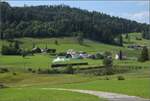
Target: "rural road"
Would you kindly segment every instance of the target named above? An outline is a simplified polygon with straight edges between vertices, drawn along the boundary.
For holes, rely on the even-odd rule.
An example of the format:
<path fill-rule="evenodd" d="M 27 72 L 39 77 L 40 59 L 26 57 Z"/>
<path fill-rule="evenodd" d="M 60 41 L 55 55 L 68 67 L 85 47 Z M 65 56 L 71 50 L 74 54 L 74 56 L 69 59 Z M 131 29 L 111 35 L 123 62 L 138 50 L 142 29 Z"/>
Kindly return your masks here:
<path fill-rule="evenodd" d="M 50 90 L 62 90 L 76 92 L 82 93 L 89 94 L 96 96 L 98 96 L 100 98 L 104 98 L 108 100 L 109 101 L 150 101 L 150 99 L 146 99 L 134 96 L 130 96 L 122 94 L 112 93 L 99 91 L 87 90 L 72 89 L 68 89 L 58 88 L 43 88 L 41 89 Z"/>

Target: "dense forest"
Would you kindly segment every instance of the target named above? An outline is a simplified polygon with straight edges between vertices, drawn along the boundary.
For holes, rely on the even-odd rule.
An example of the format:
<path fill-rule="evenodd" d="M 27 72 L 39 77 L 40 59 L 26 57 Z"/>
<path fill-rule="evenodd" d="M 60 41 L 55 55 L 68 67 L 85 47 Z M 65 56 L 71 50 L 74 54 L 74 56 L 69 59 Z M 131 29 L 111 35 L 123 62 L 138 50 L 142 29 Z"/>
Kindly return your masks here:
<path fill-rule="evenodd" d="M 122 33 L 135 32 L 142 32 L 146 33 L 142 36 L 146 38 L 150 38 L 149 31 L 148 33 L 150 25 L 138 23 L 138 22 L 125 19 L 107 15 L 99 12 L 94 11 L 90 12 L 86 10 L 82 10 L 77 8 L 72 8 L 68 6 L 64 5 L 52 6 L 53 5 L 47 6 L 32 6 L 16 7 L 12 7 L 6 2 L 0 2 L 0 12 L 1 16 L 0 29 L 0 38 L 3 39 L 10 39 L 24 37 L 41 37 L 39 38 L 48 37 L 59 37 L 66 36 L 70 37 L 74 36 L 78 36 L 78 33 L 83 33 L 83 37 L 89 39 L 111 44 L 115 44 L 116 42 L 116 38 L 120 39 L 120 34 Z"/>

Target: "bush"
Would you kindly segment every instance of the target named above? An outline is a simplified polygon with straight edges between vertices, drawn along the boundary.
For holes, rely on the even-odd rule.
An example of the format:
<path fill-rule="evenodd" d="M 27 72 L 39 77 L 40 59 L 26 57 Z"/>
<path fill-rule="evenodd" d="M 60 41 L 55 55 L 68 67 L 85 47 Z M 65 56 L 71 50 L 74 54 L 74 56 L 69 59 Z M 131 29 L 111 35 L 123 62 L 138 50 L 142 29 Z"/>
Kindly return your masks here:
<path fill-rule="evenodd" d="M 108 67 L 106 66 L 112 66 L 113 62 L 112 58 L 110 57 L 104 57 L 104 58 L 103 62 L 104 66 Z"/>
<path fill-rule="evenodd" d="M 113 60 L 111 56 L 107 55 L 106 54 L 103 60 L 103 63 L 106 71 L 106 75 L 109 75 L 114 74 L 114 70 L 112 66 L 113 66 Z"/>
<path fill-rule="evenodd" d="M 126 79 L 122 76 L 118 76 L 117 79 L 120 80 L 124 80 Z"/>
<path fill-rule="evenodd" d="M 109 77 L 105 77 L 105 80 L 110 80 L 110 78 Z"/>
<path fill-rule="evenodd" d="M 95 55 L 96 59 L 104 59 L 104 56 L 100 53 L 98 53 Z"/>
<path fill-rule="evenodd" d="M 32 72 L 32 68 L 28 68 L 28 71 L 31 72 Z"/>
<path fill-rule="evenodd" d="M 56 69 L 49 69 L 41 70 L 43 69 L 38 69 L 38 72 L 36 73 L 41 74 L 57 74 L 61 72 Z"/>
<path fill-rule="evenodd" d="M 111 75 L 115 73 L 115 72 L 113 67 L 106 67 L 105 70 L 105 74 L 107 75 Z"/>
<path fill-rule="evenodd" d="M 7 86 L 3 84 L 0 83 L 0 89 L 3 88 L 7 88 Z"/>
<path fill-rule="evenodd" d="M 32 73 L 36 73 L 36 71 L 34 70 L 32 70 Z"/>
<path fill-rule="evenodd" d="M 64 67 L 69 65 L 76 66 L 84 65 L 88 65 L 88 62 L 82 62 L 80 63 L 73 63 L 67 64 L 69 63 L 61 64 L 52 64 L 51 66 L 52 68 L 57 67 Z"/>
<path fill-rule="evenodd" d="M 13 74 L 13 75 L 17 75 L 14 71 Z"/>
<path fill-rule="evenodd" d="M 144 46 L 141 52 L 141 54 L 139 58 L 138 57 L 138 61 L 143 62 L 150 60 L 149 59 L 149 55 L 148 48 L 145 46 Z"/>
<path fill-rule="evenodd" d="M 49 69 L 48 73 L 51 74 L 57 74 L 61 72 L 57 69 Z"/>
<path fill-rule="evenodd" d="M 73 74 L 74 73 L 74 69 L 73 69 L 72 65 L 68 65 L 68 66 L 64 68 L 63 72 L 69 74 Z"/>
<path fill-rule="evenodd" d="M 8 72 L 10 71 L 6 68 L 0 68 L 0 73 L 3 73 Z"/>
<path fill-rule="evenodd" d="M 42 71 L 39 67 L 38 72 L 39 73 Z"/>
<path fill-rule="evenodd" d="M 56 40 L 54 41 L 55 45 L 58 45 L 58 41 Z"/>
<path fill-rule="evenodd" d="M 22 49 L 21 54 L 24 59 L 27 55 L 29 55 L 33 56 L 33 52 L 29 50 L 23 50 Z"/>
<path fill-rule="evenodd" d="M 1 49 L 1 54 L 4 55 L 21 55 L 21 49 L 17 49 L 17 48 L 11 45 L 7 46 L 5 45 L 3 45 Z"/>

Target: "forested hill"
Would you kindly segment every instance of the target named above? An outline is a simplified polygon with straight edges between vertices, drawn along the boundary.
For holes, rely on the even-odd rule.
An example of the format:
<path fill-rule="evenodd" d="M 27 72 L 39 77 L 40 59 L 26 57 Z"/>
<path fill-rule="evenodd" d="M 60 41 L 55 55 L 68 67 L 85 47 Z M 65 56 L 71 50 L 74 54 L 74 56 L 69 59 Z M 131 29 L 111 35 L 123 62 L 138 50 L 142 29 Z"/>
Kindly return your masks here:
<path fill-rule="evenodd" d="M 53 37 L 70 36 L 74 36 L 78 35 L 78 32 L 83 33 L 83 37 L 86 38 L 106 43 L 110 43 L 113 44 L 116 37 L 122 33 L 133 32 L 141 32 L 148 29 L 149 25 L 138 23 L 137 22 L 124 19 L 110 16 L 102 13 L 93 11 L 94 12 L 90 12 L 86 10 L 82 10 L 77 8 L 72 8 L 68 6 L 61 5 L 57 6 L 33 6 L 27 7 L 29 6 L 21 7 L 11 7 L 8 3 L 4 2 L 0 2 L 1 18 L 1 35 L 1 39 L 7 39 L 19 37 Z"/>

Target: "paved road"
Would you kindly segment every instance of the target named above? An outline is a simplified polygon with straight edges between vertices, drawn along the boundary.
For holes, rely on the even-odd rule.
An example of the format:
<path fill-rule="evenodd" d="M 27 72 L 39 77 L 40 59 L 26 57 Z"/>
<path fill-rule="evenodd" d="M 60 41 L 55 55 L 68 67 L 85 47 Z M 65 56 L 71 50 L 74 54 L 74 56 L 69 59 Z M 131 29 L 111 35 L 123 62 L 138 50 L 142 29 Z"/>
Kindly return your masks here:
<path fill-rule="evenodd" d="M 109 101 L 150 101 L 150 99 L 146 99 L 134 96 L 130 96 L 122 94 L 112 93 L 99 91 L 87 90 L 72 89 L 68 89 L 58 88 L 41 88 L 47 90 L 48 90 L 52 89 L 50 90 L 62 90 L 76 92 L 89 94 L 97 96 L 101 98 L 104 98 L 108 100 Z"/>

